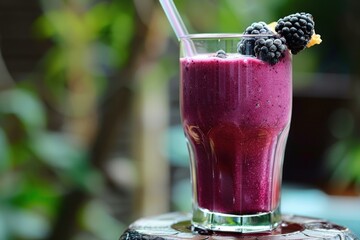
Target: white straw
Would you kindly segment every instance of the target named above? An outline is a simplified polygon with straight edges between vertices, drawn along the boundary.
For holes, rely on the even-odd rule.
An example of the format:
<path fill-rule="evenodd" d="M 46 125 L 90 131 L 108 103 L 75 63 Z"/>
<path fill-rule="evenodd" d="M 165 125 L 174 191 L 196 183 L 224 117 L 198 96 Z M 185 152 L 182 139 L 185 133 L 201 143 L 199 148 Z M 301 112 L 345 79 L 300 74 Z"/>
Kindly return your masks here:
<path fill-rule="evenodd" d="M 181 37 L 184 37 L 188 35 L 188 32 L 176 7 L 173 1 L 174 0 L 159 0 L 166 15 L 179 41 Z"/>
<path fill-rule="evenodd" d="M 183 38 L 188 36 L 189 35 L 185 25 L 173 1 L 174 0 L 159 0 L 166 15 L 179 41 Z M 196 52 L 195 48 L 191 40 L 187 39 L 183 40 L 185 55 L 188 56 L 194 56 Z"/>

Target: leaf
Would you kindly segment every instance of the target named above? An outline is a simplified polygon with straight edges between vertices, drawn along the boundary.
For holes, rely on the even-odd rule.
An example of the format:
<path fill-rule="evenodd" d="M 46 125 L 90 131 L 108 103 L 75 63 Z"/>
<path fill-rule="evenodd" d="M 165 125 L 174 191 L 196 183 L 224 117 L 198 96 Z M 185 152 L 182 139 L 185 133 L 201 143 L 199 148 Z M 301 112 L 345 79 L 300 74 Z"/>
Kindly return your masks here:
<path fill-rule="evenodd" d="M 86 25 L 88 29 L 91 29 L 91 31 L 94 35 L 93 38 L 97 37 L 101 32 L 111 24 L 112 13 L 109 4 L 103 3 L 100 2 L 90 9 L 85 16 L 84 20 Z"/>
<path fill-rule="evenodd" d="M 19 182 L 15 183 L 17 187 L 16 191 L 13 190 L 12 194 L 9 196 L 11 200 L 11 204 L 23 208 L 31 209 L 35 209 L 45 215 L 50 217 L 56 214 L 58 204 L 61 199 L 60 197 L 63 193 L 61 188 L 58 188 L 59 184 L 49 180 L 49 179 L 42 176 L 37 172 L 27 172 L 27 174 L 22 174 L 22 178 Z"/>
<path fill-rule="evenodd" d="M 49 132 L 39 132 L 31 136 L 32 140 L 30 144 L 32 149 L 39 158 L 47 164 L 55 168 L 67 170 L 74 168 L 78 165 L 81 160 L 83 155 L 81 149 L 77 145 L 70 137 L 66 135 L 61 133 Z"/>
<path fill-rule="evenodd" d="M 9 239 L 9 233 L 5 218 L 4 210 L 1 207 L 0 210 L 0 239 Z"/>
<path fill-rule="evenodd" d="M 115 219 L 116 218 L 111 217 L 109 209 L 107 209 L 105 205 L 98 201 L 93 201 L 86 205 L 82 218 L 83 223 L 87 229 L 91 231 L 94 235 L 98 237 L 97 239 L 108 240 L 117 239 L 120 235 L 125 229 L 126 227 Z"/>
<path fill-rule="evenodd" d="M 9 145 L 7 140 L 6 135 L 2 128 L 0 128 L 0 172 L 1 172 L 5 171 L 8 167 L 10 162 L 10 152 Z"/>
<path fill-rule="evenodd" d="M 119 12 L 114 18 L 111 27 L 111 44 L 115 51 L 116 51 L 117 57 L 117 64 L 121 65 L 125 62 L 131 52 L 130 53 L 128 47 L 133 36 L 134 30 L 134 21 L 132 17 L 133 16 L 128 13 L 123 12 Z"/>
<path fill-rule="evenodd" d="M 351 147 L 349 151 L 349 156 L 350 154 L 349 160 L 347 172 L 346 174 L 350 175 L 349 177 L 356 181 L 360 176 L 360 144 L 358 143 L 354 143 L 354 146 Z"/>
<path fill-rule="evenodd" d="M 37 157 L 47 165 L 54 169 L 64 182 L 66 182 L 72 185 L 80 186 L 90 192 L 98 192 L 103 186 L 103 180 L 101 176 L 90 164 L 86 154 L 86 150 L 82 148 L 69 136 L 65 134 L 59 133 L 42 132 L 32 135 L 31 148 Z"/>
<path fill-rule="evenodd" d="M 38 239 L 46 237 L 50 229 L 50 226 L 48 220 L 39 214 L 28 210 L 18 209 L 10 209 L 7 215 L 7 221 L 10 231 L 16 236 L 21 237 L 27 239 Z"/>
<path fill-rule="evenodd" d="M 28 132 L 35 132 L 42 128 L 44 128 L 46 120 L 45 113 L 42 105 L 39 99 L 38 99 L 28 91 L 17 88 L 19 89 L 14 89 L 1 92 L 0 97 L 0 113 L 7 114 L 13 114 L 19 118 L 19 119 L 24 125 Z"/>

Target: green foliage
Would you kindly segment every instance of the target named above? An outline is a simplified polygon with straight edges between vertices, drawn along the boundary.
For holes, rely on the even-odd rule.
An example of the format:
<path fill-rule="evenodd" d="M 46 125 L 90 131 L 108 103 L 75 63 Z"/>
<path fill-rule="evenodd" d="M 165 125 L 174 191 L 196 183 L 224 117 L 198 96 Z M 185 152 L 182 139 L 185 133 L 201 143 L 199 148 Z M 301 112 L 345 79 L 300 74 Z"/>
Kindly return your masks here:
<path fill-rule="evenodd" d="M 26 132 L 34 132 L 40 129 L 45 127 L 45 114 L 41 104 L 37 98 L 33 94 L 23 89 L 19 88 L 17 89 L 9 90 L 1 92 L 0 97 L 0 113 L 3 116 L 9 115 L 16 116 L 19 120 L 24 128 Z"/>
<path fill-rule="evenodd" d="M 0 221 L 3 222 L 0 232 L 1 239 L 10 239 L 13 234 L 20 237 L 25 237 L 33 239 L 37 238 L 44 237 L 49 229 L 49 224 L 44 214 L 47 212 L 46 205 L 47 201 L 41 203 L 41 199 L 47 198 L 49 192 L 52 188 L 40 189 L 38 184 L 33 182 L 35 172 L 28 171 L 27 168 L 34 170 L 38 164 L 33 162 L 33 158 L 29 144 L 31 140 L 31 135 L 39 131 L 43 131 L 45 126 L 45 115 L 41 104 L 34 94 L 20 88 L 4 91 L 0 93 L 0 142 L 1 156 L 0 195 L 0 205 L 1 217 Z M 43 213 L 37 211 L 32 207 L 41 206 Z M 41 180 L 36 182 L 44 185 Z"/>
<path fill-rule="evenodd" d="M 99 201 L 90 201 L 85 207 L 82 216 L 81 220 L 83 225 L 91 232 L 95 235 L 96 239 L 117 239 L 122 233 L 122 231 L 127 227 L 117 221 L 110 215 L 110 211 L 105 204 Z M 101 221 L 98 220 L 101 219 Z"/>
<path fill-rule="evenodd" d="M 76 145 L 71 137 L 61 132 L 53 133 L 46 129 L 44 108 L 37 96 L 19 87 L 15 89 L 0 92 L 0 146 L 1 150 L 0 200 L 2 213 L 1 220 L 5 223 L 1 229 L 0 236 L 7 236 L 1 239 L 10 239 L 14 236 L 29 239 L 43 239 L 50 230 L 50 220 L 55 217 L 59 200 L 65 190 L 74 187 L 82 187 L 97 193 L 101 185 L 98 174 L 90 166 L 81 149 Z"/>
<path fill-rule="evenodd" d="M 0 159 L 2 159 L 2 161 L 0 161 L 0 173 L 3 173 L 9 167 L 10 161 L 9 162 L 10 149 L 9 144 L 7 140 L 6 135 L 3 129 L 0 129 L 0 149 L 2 149 L 2 151 L 0 151 Z"/>
<path fill-rule="evenodd" d="M 333 185 L 345 191 L 349 187 L 356 187 L 357 190 L 360 190 L 360 142 L 357 138 L 348 138 L 338 142 L 331 147 L 328 153 L 328 157 L 330 170 L 332 172 L 332 176 L 331 180 Z"/>
<path fill-rule="evenodd" d="M 76 2 L 68 1 L 57 1 L 52 3 L 44 2 L 45 13 L 34 24 L 34 32 L 39 39 L 50 39 L 53 45 L 32 75 L 11 89 L 0 92 L 0 239 L 47 239 L 59 214 L 58 208 L 66 194 L 74 189 L 80 189 L 92 199 L 100 198 L 104 187 L 103 174 L 91 164 L 90 154 L 93 141 L 88 133 L 97 131 L 96 112 L 104 93 L 109 72 L 125 65 L 131 52 L 127 51 L 134 33 L 134 9 L 130 3 L 122 1 L 95 2 L 89 1 Z M 119 235 L 123 225 L 110 216 L 109 212 L 98 199 L 97 205 L 89 205 L 76 215 L 83 215 L 85 218 L 82 231 L 88 232 L 98 239 L 114 239 Z M 50 122 L 55 116 L 59 121 L 55 126 Z M 93 220 L 89 221 L 89 215 Z M 103 223 L 100 228 L 99 222 Z"/>

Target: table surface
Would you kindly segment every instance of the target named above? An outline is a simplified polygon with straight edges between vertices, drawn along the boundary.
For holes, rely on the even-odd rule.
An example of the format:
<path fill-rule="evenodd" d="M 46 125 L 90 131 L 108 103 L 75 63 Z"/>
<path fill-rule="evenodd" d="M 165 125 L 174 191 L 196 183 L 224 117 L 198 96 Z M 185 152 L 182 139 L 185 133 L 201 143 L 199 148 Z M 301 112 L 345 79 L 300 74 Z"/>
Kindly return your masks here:
<path fill-rule="evenodd" d="M 327 221 L 322 219 L 313 218 L 291 215 L 282 215 L 282 223 L 275 231 L 253 234 L 223 233 L 193 229 L 190 222 L 191 216 L 189 213 L 184 213 L 174 212 L 161 215 L 140 219 L 131 224 L 127 230 L 120 236 L 120 240 L 157 239 L 155 240 L 180 239 L 193 239 L 200 240 L 205 239 L 209 240 L 216 239 L 220 240 L 231 239 L 256 240 L 279 240 L 292 239 L 296 240 L 317 239 L 360 240 L 357 236 L 356 236 L 347 228 Z"/>

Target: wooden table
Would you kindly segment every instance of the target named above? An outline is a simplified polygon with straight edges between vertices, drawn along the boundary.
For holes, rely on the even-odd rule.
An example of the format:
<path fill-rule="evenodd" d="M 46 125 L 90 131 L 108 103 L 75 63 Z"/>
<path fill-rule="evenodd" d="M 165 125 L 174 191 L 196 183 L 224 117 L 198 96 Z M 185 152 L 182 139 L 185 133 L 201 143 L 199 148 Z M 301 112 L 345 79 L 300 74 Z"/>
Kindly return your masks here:
<path fill-rule="evenodd" d="M 130 225 L 128 229 L 120 236 L 120 240 L 141 240 L 139 239 L 154 240 L 183 239 L 193 239 L 200 240 L 204 239 L 211 240 L 216 239 L 220 240 L 231 239 L 258 240 L 298 240 L 315 239 L 360 240 L 358 237 L 353 234 L 350 230 L 345 227 L 334 224 L 321 219 L 311 218 L 299 216 L 287 215 L 282 215 L 282 223 L 278 228 L 271 232 L 260 233 L 256 234 L 247 234 L 219 233 L 201 230 L 192 228 L 190 223 L 191 215 L 187 213 L 174 212 L 161 215 L 140 219 Z"/>

